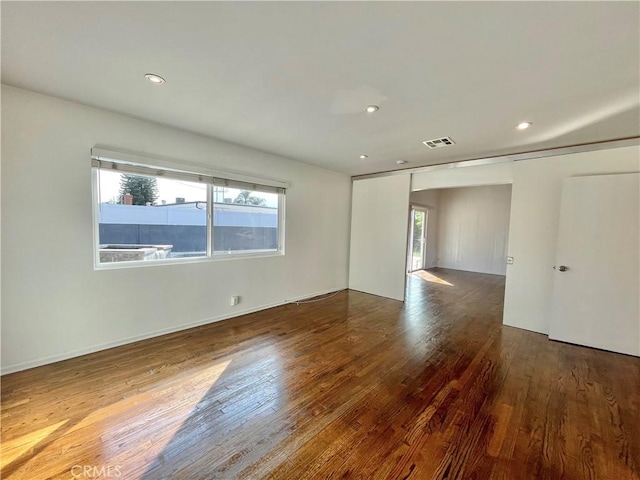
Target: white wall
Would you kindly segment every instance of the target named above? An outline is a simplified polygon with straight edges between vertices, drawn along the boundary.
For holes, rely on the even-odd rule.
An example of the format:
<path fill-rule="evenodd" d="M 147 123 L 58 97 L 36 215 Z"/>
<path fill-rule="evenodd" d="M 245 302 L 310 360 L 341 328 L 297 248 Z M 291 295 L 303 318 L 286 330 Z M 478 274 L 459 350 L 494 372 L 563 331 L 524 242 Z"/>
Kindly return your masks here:
<path fill-rule="evenodd" d="M 426 190 L 411 192 L 410 197 L 411 204 L 423 207 L 428 210 L 425 255 L 425 268 L 431 268 L 437 266 L 438 215 L 439 209 L 439 190 Z"/>
<path fill-rule="evenodd" d="M 359 180 L 353 181 L 350 255 L 349 288 L 398 300 L 404 300 L 409 210 L 410 178 L 407 174 Z"/>
<path fill-rule="evenodd" d="M 511 195 L 511 185 L 495 185 L 491 186 L 440 189 L 439 201 L 437 255 L 437 267 L 448 268 L 483 273 L 505 275 L 507 251 Z"/>
<path fill-rule="evenodd" d="M 454 188 L 470 186 L 475 186 L 505 184 L 511 183 L 512 179 L 512 168 L 513 162 L 505 162 L 501 163 L 467 166 L 454 164 L 438 166 L 428 171 L 412 174 L 411 191 L 431 189 Z"/>
<path fill-rule="evenodd" d="M 2 280 L 2 369 L 5 373 L 232 316 L 347 286 L 349 217 L 351 180 L 345 175 L 227 143 L 10 87 L 2 86 Z M 286 205 L 286 256 L 93 271 L 90 147 L 97 145 L 161 156 L 291 182 Z M 228 300 L 232 294 L 243 297 L 239 306 L 230 308 Z"/>
<path fill-rule="evenodd" d="M 640 146 L 626 147 L 515 162 L 513 166 L 513 183 L 509 239 L 509 255 L 514 257 L 514 264 L 508 266 L 504 312 L 504 324 L 548 334 L 557 236 L 560 211 L 562 180 L 572 176 L 632 172 L 640 172 Z"/>

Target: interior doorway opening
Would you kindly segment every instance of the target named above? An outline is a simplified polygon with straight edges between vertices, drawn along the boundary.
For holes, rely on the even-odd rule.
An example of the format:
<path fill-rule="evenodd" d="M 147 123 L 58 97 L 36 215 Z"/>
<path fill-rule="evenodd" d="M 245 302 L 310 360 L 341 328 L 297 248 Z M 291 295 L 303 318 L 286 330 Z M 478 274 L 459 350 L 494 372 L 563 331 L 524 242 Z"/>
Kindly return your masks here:
<path fill-rule="evenodd" d="M 512 259 L 508 255 L 508 238 L 510 218 L 511 192 L 511 184 L 490 185 L 442 188 L 411 192 L 409 204 L 410 212 L 407 247 L 406 270 L 409 280 L 417 278 L 430 283 L 446 284 L 439 276 L 447 270 L 455 270 L 475 273 L 506 276 L 507 263 L 512 263 Z"/>

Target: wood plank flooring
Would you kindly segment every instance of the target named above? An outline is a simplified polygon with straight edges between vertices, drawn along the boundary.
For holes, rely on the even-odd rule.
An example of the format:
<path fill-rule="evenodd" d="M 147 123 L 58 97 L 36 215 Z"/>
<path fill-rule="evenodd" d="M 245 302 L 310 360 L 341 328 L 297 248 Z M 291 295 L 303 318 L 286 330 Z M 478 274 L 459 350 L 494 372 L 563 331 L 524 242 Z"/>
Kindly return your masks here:
<path fill-rule="evenodd" d="M 161 479 L 491 479 L 557 479 L 640 480 L 640 359 L 551 341 L 545 336 L 501 325 L 504 277 L 438 269 L 410 276 L 405 304 L 349 290 L 330 299 L 302 305 L 289 305 L 2 377 L 1 474 L 6 479 L 84 478 Z"/>

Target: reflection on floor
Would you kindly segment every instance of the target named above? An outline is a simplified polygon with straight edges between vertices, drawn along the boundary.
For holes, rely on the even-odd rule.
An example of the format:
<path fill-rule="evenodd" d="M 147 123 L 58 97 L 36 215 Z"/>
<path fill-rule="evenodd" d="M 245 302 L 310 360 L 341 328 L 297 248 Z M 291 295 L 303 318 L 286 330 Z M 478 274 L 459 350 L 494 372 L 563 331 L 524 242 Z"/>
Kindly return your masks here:
<path fill-rule="evenodd" d="M 440 284 L 444 285 L 453 286 L 452 284 L 441 278 L 432 273 L 433 270 L 421 270 L 417 271 L 411 272 L 411 276 L 419 278 L 428 282 Z"/>

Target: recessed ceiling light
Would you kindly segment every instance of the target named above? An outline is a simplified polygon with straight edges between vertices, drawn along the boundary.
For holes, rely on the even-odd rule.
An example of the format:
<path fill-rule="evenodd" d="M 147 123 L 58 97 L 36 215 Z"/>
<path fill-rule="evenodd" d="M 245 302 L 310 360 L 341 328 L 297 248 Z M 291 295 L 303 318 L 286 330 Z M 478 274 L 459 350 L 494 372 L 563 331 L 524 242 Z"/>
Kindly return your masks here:
<path fill-rule="evenodd" d="M 398 160 L 397 159 L 396 164 L 401 165 L 405 165 L 403 164 L 409 163 L 405 160 Z"/>
<path fill-rule="evenodd" d="M 157 84 L 161 84 L 165 83 L 165 80 L 161 77 L 155 74 L 147 73 L 149 74 L 145 74 L 145 78 L 152 83 Z"/>
<path fill-rule="evenodd" d="M 521 122 L 515 127 L 519 130 L 524 130 L 532 126 L 534 124 L 531 122 Z"/>
<path fill-rule="evenodd" d="M 360 154 L 360 159 L 364 159 L 368 158 L 368 155 L 362 154 L 361 156 Z"/>
<path fill-rule="evenodd" d="M 379 106 L 375 105 L 370 105 L 366 107 L 365 111 L 368 113 L 373 113 L 379 110 Z"/>

